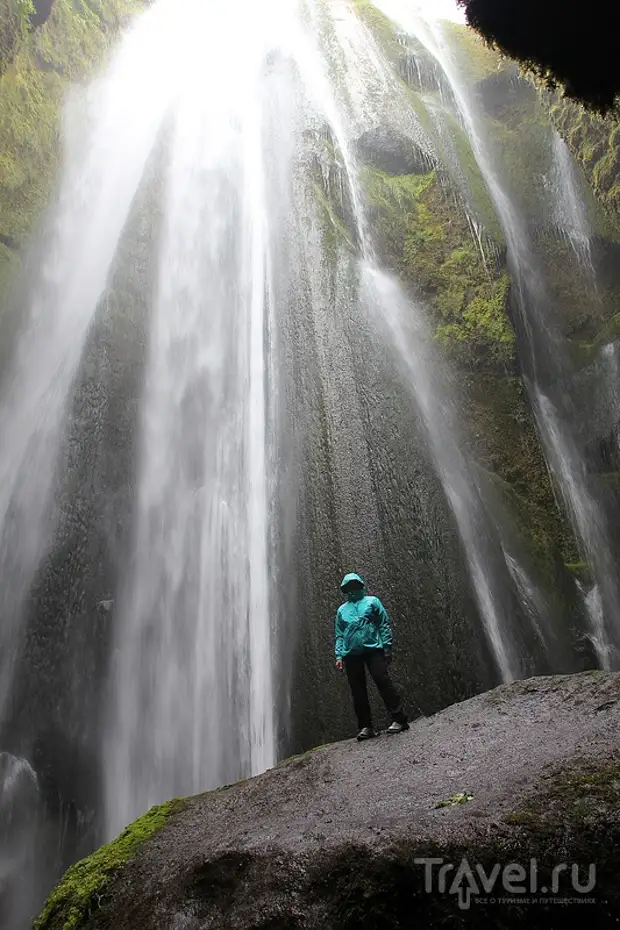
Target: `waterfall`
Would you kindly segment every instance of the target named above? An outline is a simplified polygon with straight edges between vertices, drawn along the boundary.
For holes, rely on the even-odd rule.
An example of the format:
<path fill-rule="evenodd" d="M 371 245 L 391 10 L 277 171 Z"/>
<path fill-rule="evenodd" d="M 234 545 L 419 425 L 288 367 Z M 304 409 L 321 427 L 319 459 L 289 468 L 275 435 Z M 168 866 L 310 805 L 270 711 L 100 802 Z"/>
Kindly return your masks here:
<path fill-rule="evenodd" d="M 437 62 L 441 77 L 452 93 L 458 116 L 468 136 L 478 165 L 491 197 L 507 243 L 527 361 L 525 375 L 547 460 L 581 543 L 585 557 L 592 565 L 602 605 L 601 611 L 587 610 L 591 621 L 591 638 L 602 668 L 615 667 L 620 640 L 620 588 L 616 580 L 610 530 L 602 504 L 587 478 L 585 463 L 575 436 L 573 409 L 568 387 L 571 375 L 567 349 L 548 312 L 549 301 L 544 273 L 532 246 L 522 217 L 512 200 L 484 131 L 484 122 L 479 106 L 455 60 L 439 23 L 421 21 L 399 0 L 377 0 L 377 6 L 410 35 L 418 39 Z M 587 246 L 584 253 L 584 220 L 577 200 L 574 177 L 571 173 L 563 182 L 568 188 L 559 209 L 559 218 L 575 247 L 582 250 L 581 259 L 589 274 Z M 566 151 L 555 141 L 556 164 L 560 158 L 559 169 L 566 171 Z M 545 392 L 554 389 L 554 402 Z"/>
<path fill-rule="evenodd" d="M 554 219 L 561 233 L 566 235 L 577 258 L 590 288 L 596 293 L 597 287 L 597 277 L 592 254 L 592 232 L 589 221 L 587 208 L 583 200 L 575 165 L 571 157 L 568 147 L 557 131 L 553 136 L 553 168 L 550 181 L 554 197 L 555 209 Z"/>
<path fill-rule="evenodd" d="M 87 335 L 98 305 L 132 201 L 164 115 L 173 86 L 158 67 L 168 40 L 164 30 L 178 28 L 178 23 L 164 3 L 136 32 L 129 32 L 107 76 L 89 89 L 86 99 L 75 101 L 68 113 L 68 141 L 64 177 L 38 283 L 33 292 L 11 368 L 4 378 L 0 422 L 0 561 L 3 647 L 0 651 L 0 721 L 6 702 L 20 646 L 20 623 L 29 586 L 48 545 L 53 529 L 53 481 L 71 389 L 76 377 Z M 140 47 L 146 47 L 146 56 L 138 57 Z M 123 147 L 112 142 L 123 138 Z"/>
<path fill-rule="evenodd" d="M 290 748 L 345 735 L 348 717 L 335 704 L 331 622 L 343 570 L 359 569 L 389 602 L 401 646 L 433 709 L 530 672 L 565 669 L 570 636 L 554 627 L 545 593 L 521 553 L 512 517 L 473 456 L 456 378 L 435 339 L 426 301 L 385 267 L 365 184 L 360 140 L 380 128 L 399 133 L 428 173 L 442 165 L 450 174 L 487 274 L 495 257 L 466 199 L 466 182 L 447 126 L 455 106 L 504 229 L 528 356 L 526 375 L 547 458 L 594 571 L 596 584 L 586 596 L 592 640 L 602 666 L 614 665 L 616 592 L 605 515 L 591 490 L 559 385 L 567 383 L 559 338 L 545 316 L 545 283 L 528 244 L 527 232 L 496 171 L 475 111 L 437 26 L 408 15 L 405 0 L 378 0 L 377 5 L 430 50 L 442 95 L 422 113 L 353 0 L 156 0 L 128 28 L 106 69 L 87 89 L 74 92 L 65 107 L 63 176 L 42 237 L 40 268 L 28 286 L 11 364 L 0 382 L 0 795 L 12 822 L 0 820 L 0 897 L 6 884 L 19 930 L 58 872 L 97 843 L 112 837 L 149 806 L 266 771 Z M 578 248 L 583 241 L 576 186 L 554 217 Z M 101 398 L 112 436 L 93 422 L 89 391 Z M 127 352 L 125 381 L 111 362 L 107 382 L 97 362 Z M 94 500 L 92 523 L 81 520 L 81 500 Z M 25 861 L 31 874 L 26 891 L 15 878 Z M 557 144 L 557 171 L 567 171 L 567 153 Z"/>

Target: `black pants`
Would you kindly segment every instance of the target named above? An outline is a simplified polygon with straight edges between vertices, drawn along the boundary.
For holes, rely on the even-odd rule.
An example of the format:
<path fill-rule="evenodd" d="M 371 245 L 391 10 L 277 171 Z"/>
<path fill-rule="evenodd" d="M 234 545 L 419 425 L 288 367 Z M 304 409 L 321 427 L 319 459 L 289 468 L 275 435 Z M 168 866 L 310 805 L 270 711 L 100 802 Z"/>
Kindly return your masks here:
<path fill-rule="evenodd" d="M 366 666 L 374 681 L 389 713 L 393 721 L 406 723 L 406 716 L 403 711 L 401 703 L 401 698 L 390 677 L 387 662 L 384 651 L 379 649 L 367 649 L 361 654 L 345 656 L 344 664 L 353 699 L 354 707 L 360 730 L 366 727 L 372 727 L 371 710 L 367 691 L 366 672 Z"/>

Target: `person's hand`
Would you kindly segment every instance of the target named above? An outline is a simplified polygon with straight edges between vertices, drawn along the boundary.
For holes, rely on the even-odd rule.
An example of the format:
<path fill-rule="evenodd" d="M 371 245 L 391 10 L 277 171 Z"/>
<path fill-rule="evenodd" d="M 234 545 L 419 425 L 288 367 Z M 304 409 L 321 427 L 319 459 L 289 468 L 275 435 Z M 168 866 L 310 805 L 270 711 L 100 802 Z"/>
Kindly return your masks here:
<path fill-rule="evenodd" d="M 336 667 L 338 671 L 342 671 L 343 669 L 343 660 L 341 659 L 337 659 L 336 662 Z"/>

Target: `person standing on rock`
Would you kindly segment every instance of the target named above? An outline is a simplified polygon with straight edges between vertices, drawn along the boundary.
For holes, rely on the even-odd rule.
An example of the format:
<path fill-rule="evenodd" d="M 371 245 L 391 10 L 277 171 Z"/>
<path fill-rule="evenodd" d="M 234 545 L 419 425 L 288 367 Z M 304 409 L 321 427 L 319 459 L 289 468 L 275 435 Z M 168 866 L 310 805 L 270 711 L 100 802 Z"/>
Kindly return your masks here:
<path fill-rule="evenodd" d="M 358 742 L 377 736 L 373 726 L 367 688 L 366 667 L 377 687 L 392 721 L 386 733 L 395 734 L 409 729 L 407 718 L 402 708 L 401 698 L 390 677 L 388 667 L 391 661 L 392 633 L 388 614 L 379 598 L 366 595 L 365 583 L 359 575 L 351 573 L 342 578 L 341 589 L 347 599 L 338 609 L 335 621 L 335 644 L 336 666 L 339 671 L 346 670 L 359 727 Z"/>

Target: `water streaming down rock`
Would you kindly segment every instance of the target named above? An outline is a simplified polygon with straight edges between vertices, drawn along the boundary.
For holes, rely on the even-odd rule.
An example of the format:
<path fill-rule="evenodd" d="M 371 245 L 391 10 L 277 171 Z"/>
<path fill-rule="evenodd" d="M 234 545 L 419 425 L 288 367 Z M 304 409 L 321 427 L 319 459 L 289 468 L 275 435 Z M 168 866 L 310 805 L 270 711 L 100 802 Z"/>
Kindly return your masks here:
<path fill-rule="evenodd" d="M 502 681 L 511 681 L 522 674 L 523 645 L 519 640 L 511 580 L 502 559 L 498 558 L 497 529 L 491 522 L 475 482 L 473 472 L 466 463 L 458 442 L 454 408 L 431 348 L 431 340 L 420 309 L 414 306 L 395 281 L 371 265 L 366 271 L 365 280 L 370 305 L 374 313 L 380 314 L 414 391 L 415 399 L 423 419 L 441 480 L 458 526 L 485 629 Z"/>
<path fill-rule="evenodd" d="M 45 587 L 47 552 L 62 560 L 63 546 L 54 533 L 57 499 L 95 493 L 90 474 L 62 473 L 64 442 L 86 430 L 76 414 L 97 322 L 115 299 L 124 267 L 133 263 L 132 228 L 146 192 L 155 202 L 140 283 L 147 338 L 144 383 L 128 400 L 140 411 L 139 439 L 129 451 L 131 551 L 98 603 L 103 633 L 67 622 L 83 580 L 75 571 L 57 608 L 59 637 L 67 653 L 90 635 L 102 653 L 95 682 L 73 669 L 67 716 L 44 742 L 31 718 L 5 700 L 6 733 L 37 772 L 12 804 L 29 830 L 29 849 L 35 848 L 40 810 L 60 868 L 84 848 L 67 837 L 66 815 L 87 846 L 113 834 L 152 803 L 221 784 L 271 766 L 282 749 L 348 733 L 347 712 L 328 706 L 335 691 L 330 679 L 332 587 L 351 562 L 382 588 L 397 618 L 407 684 L 414 688 L 419 666 L 435 668 L 424 688 L 432 708 L 498 682 L 557 664 L 544 601 L 513 548 L 508 519 L 464 450 L 458 405 L 432 341 L 423 306 L 380 267 L 363 185 L 362 150 L 379 133 L 406 140 L 419 162 L 432 167 L 445 155 L 423 128 L 397 73 L 349 2 L 157 0 L 130 30 L 105 74 L 71 110 L 67 162 L 41 282 L 4 386 L 0 461 L 7 477 L 1 579 L 19 569 L 2 630 L 3 696 L 14 699 L 18 680 L 33 674 L 33 640 L 45 654 L 51 633 L 27 602 L 35 577 Z M 95 735 L 82 755 L 72 708 L 88 691 L 98 695 L 85 723 Z M 46 845 L 34 859 L 32 899 L 38 899 L 48 883 Z M 37 700 L 51 702 L 52 673 Z M 89 785 L 86 801 L 78 801 L 77 782 Z"/>
<path fill-rule="evenodd" d="M 590 288 L 596 293 L 597 287 L 597 277 L 592 254 L 592 231 L 588 217 L 588 210 L 583 200 L 583 196 L 577 173 L 577 169 L 566 144 L 557 131 L 553 136 L 552 150 L 553 154 L 552 170 L 550 180 L 555 207 L 554 218 L 560 232 L 568 238 Z"/>
<path fill-rule="evenodd" d="M 160 9 L 144 29 L 148 30 L 148 54 L 136 70 L 138 37 L 130 32 L 110 73 L 69 110 L 69 138 L 64 176 L 52 229 L 46 242 L 46 253 L 11 367 L 4 377 L 0 423 L 2 442 L 0 446 L 0 571 L 3 579 L 11 578 L 11 584 L 2 583 L 3 647 L 0 651 L 0 721 L 11 685 L 23 631 L 20 622 L 33 575 L 51 540 L 55 468 L 71 390 L 79 366 L 87 334 L 102 294 L 120 235 L 173 88 L 157 67 L 167 43 L 157 20 L 167 12 Z M 111 142 L 122 134 L 127 150 Z"/>
<path fill-rule="evenodd" d="M 570 390 L 571 368 L 566 348 L 549 312 L 550 303 L 543 270 L 533 247 L 525 224 L 509 193 L 484 130 L 484 123 L 479 106 L 455 60 L 440 23 L 422 22 L 399 0 L 378 0 L 377 5 L 409 35 L 418 39 L 437 62 L 454 100 L 457 114 L 469 138 L 478 165 L 486 183 L 505 237 L 514 284 L 514 295 L 522 341 L 525 374 L 547 459 L 587 558 L 592 565 L 603 609 L 595 612 L 587 610 L 592 622 L 592 641 L 602 668 L 609 668 L 617 664 L 620 641 L 620 592 L 613 567 L 615 559 L 609 526 L 602 502 L 588 478 L 584 458 L 574 434 L 577 427 Z M 575 199 L 569 194 L 567 200 L 575 221 Z M 572 236 L 580 235 L 583 246 L 583 226 L 581 230 Z"/>

